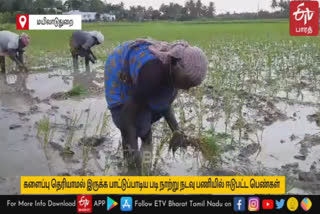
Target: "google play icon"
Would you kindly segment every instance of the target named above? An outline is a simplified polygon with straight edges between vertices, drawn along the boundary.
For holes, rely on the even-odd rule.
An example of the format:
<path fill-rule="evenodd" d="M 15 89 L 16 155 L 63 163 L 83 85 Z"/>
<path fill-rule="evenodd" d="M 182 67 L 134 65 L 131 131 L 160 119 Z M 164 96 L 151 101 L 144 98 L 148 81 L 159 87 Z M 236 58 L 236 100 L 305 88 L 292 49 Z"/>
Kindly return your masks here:
<path fill-rule="evenodd" d="M 107 211 L 109 211 L 114 208 L 114 207 L 118 205 L 118 203 L 111 198 L 109 197 L 107 197 Z"/>

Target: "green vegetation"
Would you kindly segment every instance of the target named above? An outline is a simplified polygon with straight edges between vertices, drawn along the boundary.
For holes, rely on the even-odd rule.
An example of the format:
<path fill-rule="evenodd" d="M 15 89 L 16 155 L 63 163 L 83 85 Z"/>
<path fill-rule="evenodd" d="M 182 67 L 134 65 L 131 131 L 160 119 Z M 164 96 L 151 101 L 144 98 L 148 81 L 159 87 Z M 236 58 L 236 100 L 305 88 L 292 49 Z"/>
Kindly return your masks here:
<path fill-rule="evenodd" d="M 80 96 L 85 95 L 87 94 L 87 90 L 84 86 L 80 85 L 74 85 L 72 89 L 66 93 L 70 96 Z"/>
<path fill-rule="evenodd" d="M 38 121 L 36 125 L 37 125 L 37 136 L 38 138 L 42 138 L 43 144 L 44 149 L 46 149 L 49 142 L 53 137 L 54 131 L 54 130 L 51 125 L 49 117 L 45 116 L 40 120 Z"/>
<path fill-rule="evenodd" d="M 267 126 L 278 120 L 281 115 L 277 105 L 282 104 L 301 103 L 307 105 L 311 104 L 318 105 L 319 101 L 319 73 L 320 41 L 318 37 L 293 37 L 289 35 L 289 24 L 287 20 L 226 21 L 212 21 L 173 22 L 117 23 L 96 23 L 83 25 L 83 30 L 100 30 L 105 36 L 106 40 L 103 44 L 92 49 L 102 63 L 115 46 L 124 41 L 148 36 L 156 39 L 170 41 L 183 39 L 194 45 L 200 46 L 207 53 L 209 64 L 209 71 L 205 82 L 198 87 L 186 92 L 182 92 L 174 103 L 180 126 L 187 136 L 196 136 L 195 140 L 188 145 L 194 145 L 198 152 L 196 157 L 208 163 L 212 166 L 224 151 L 241 148 L 242 143 L 261 143 L 263 130 Z M 28 63 L 44 63 L 40 57 L 54 56 L 53 64 L 61 65 L 59 58 L 69 57 L 70 61 L 68 46 L 72 31 L 28 31 L 32 38 L 32 42 L 26 53 Z M 153 168 L 166 161 L 161 155 L 166 147 L 171 131 L 157 132 Z M 91 126 L 95 135 L 102 136 L 109 131 L 107 125 L 111 118 L 106 114 L 101 115 L 97 120 L 97 124 Z M 72 119 L 66 145 L 66 150 L 70 150 L 75 133 L 79 118 L 77 116 Z M 78 84 L 68 93 L 72 96 L 78 96 L 86 93 L 86 89 Z M 89 147 L 83 147 L 83 168 L 87 167 Z M 83 132 L 85 136 L 92 120 L 88 112 Z M 316 114 L 314 118 L 318 119 L 320 115 Z M 49 130 L 45 124 L 43 130 Z M 13 31 L 15 26 L 9 25 Z M 212 119 L 208 120 L 209 115 Z"/>
<path fill-rule="evenodd" d="M 82 113 L 81 111 L 80 115 L 76 113 L 72 114 L 72 117 L 66 121 L 67 123 L 68 131 L 67 133 L 66 142 L 64 146 L 64 154 L 69 154 L 73 155 L 74 153 L 72 150 L 72 143 L 73 145 L 75 135 L 78 128 L 78 126 L 81 116 L 82 118 Z"/>
<path fill-rule="evenodd" d="M 210 44 L 218 45 L 222 43 L 237 44 L 240 42 L 258 42 L 262 44 L 268 41 L 290 40 L 298 42 L 303 41 L 310 41 L 319 44 L 317 37 L 291 37 L 289 34 L 289 25 L 288 21 L 271 22 L 267 20 L 260 20 L 256 21 L 250 21 L 238 23 L 236 22 L 199 22 L 195 21 L 187 22 L 168 22 L 164 21 L 160 22 L 130 23 L 125 22 L 119 23 L 105 23 L 83 24 L 83 30 L 97 30 L 102 32 L 105 37 L 105 43 L 92 49 L 98 58 L 104 61 L 113 47 L 124 41 L 145 37 L 151 37 L 155 39 L 170 41 L 183 39 L 193 44 L 198 45 L 203 48 L 209 48 Z M 72 31 L 51 31 L 26 31 L 31 37 L 31 44 L 26 50 L 26 54 L 30 57 L 36 58 L 33 61 L 41 62 L 45 56 L 59 56 L 64 57 L 70 55 L 69 50 L 69 41 Z M 15 31 L 15 25 L 7 25 L 8 30 Z"/>
<path fill-rule="evenodd" d="M 225 137 L 220 134 L 213 131 L 207 131 L 202 137 L 202 143 L 198 146 L 200 146 L 200 149 L 204 158 L 212 162 L 216 160 L 221 152 L 219 146 L 222 142 L 221 142 L 223 138 Z"/>

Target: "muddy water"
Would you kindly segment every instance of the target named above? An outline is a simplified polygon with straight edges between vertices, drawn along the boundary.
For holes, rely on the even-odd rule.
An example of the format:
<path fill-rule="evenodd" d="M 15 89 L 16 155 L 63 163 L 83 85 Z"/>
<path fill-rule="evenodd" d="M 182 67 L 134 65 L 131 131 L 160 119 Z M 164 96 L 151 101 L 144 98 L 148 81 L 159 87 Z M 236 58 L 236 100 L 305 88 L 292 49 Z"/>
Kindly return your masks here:
<path fill-rule="evenodd" d="M 286 112 L 287 116 L 291 116 L 288 120 L 284 121 L 278 121 L 269 126 L 265 128 L 262 134 L 261 149 L 261 153 L 257 156 L 256 161 L 261 161 L 266 167 L 276 168 L 283 165 L 295 162 L 299 162 L 299 169 L 309 169 L 312 163 L 317 160 L 317 156 L 309 157 L 304 161 L 294 158 L 294 156 L 300 156 L 299 152 L 300 146 L 298 142 L 302 140 L 306 134 L 315 134 L 319 132 L 319 127 L 314 123 L 310 123 L 307 118 L 308 115 L 312 114 L 317 112 L 318 108 L 299 105 L 291 105 L 283 103 L 280 103 L 278 107 L 282 112 Z M 315 147 L 314 150 L 316 151 L 320 151 L 320 147 Z"/>
<path fill-rule="evenodd" d="M 61 92 L 66 92 L 72 89 L 72 82 L 73 78 L 69 75 L 64 75 L 60 73 L 56 72 L 53 72 L 49 73 L 44 73 L 30 74 L 27 79 L 26 81 L 26 85 L 27 89 L 32 90 L 32 96 L 37 97 L 42 100 L 49 97 L 54 93 Z M 45 88 L 44 86 L 45 83 Z"/>
<path fill-rule="evenodd" d="M 76 84 L 81 84 L 85 86 L 95 86 L 100 92 L 103 85 L 102 65 L 96 67 L 93 73 L 80 73 L 74 74 L 62 69 L 50 72 L 33 73 L 8 80 L 5 76 L 1 75 L 0 94 L 0 160 L 4 164 L 0 164 L 0 192 L 18 193 L 18 189 L 12 189 L 12 182 L 20 182 L 15 177 L 23 175 L 118 175 L 124 173 L 122 162 L 120 133 L 112 123 L 103 93 L 96 93 L 78 97 L 65 97 L 59 100 L 52 98 L 53 93 L 67 92 Z M 291 164 L 297 173 L 288 174 L 295 178 L 295 182 L 298 183 L 306 178 L 301 178 L 299 172 L 309 172 L 311 167 L 317 164 L 320 169 L 319 156 L 320 145 L 316 145 L 310 148 L 307 154 L 301 154 L 301 142 L 307 134 L 314 135 L 319 133 L 319 129 L 315 122 L 308 121 L 307 116 L 318 111 L 317 107 L 299 104 L 288 104 L 284 102 L 278 102 L 274 104 L 278 110 L 286 115 L 286 119 L 278 119 L 249 135 L 253 142 L 260 145 L 260 149 L 246 150 L 252 141 L 244 140 L 240 143 L 236 141 L 238 133 L 237 129 L 233 131 L 235 142 L 230 146 L 231 150 L 224 150 L 222 154 L 222 163 L 217 165 L 217 169 L 204 169 L 201 155 L 190 148 L 183 152 L 179 151 L 174 155 L 168 151 L 168 144 L 164 145 L 159 156 L 154 156 L 158 163 L 153 165 L 154 175 L 215 175 L 242 174 L 237 170 L 240 166 L 253 169 L 262 166 L 262 171 L 274 172 L 279 175 L 287 173 L 282 167 Z M 222 111 L 220 117 L 212 123 L 209 118 L 221 109 L 217 108 L 213 109 L 214 102 L 210 100 L 204 100 L 203 129 L 214 127 L 215 131 L 221 133 L 226 131 L 224 115 Z M 191 104 L 197 102 L 193 99 L 189 99 L 187 94 L 182 94 L 185 114 L 189 122 L 184 128 L 190 133 L 195 130 L 197 122 L 197 107 Z M 49 118 L 53 133 L 48 146 L 44 147 L 42 139 L 37 137 L 37 124 L 45 115 Z M 160 141 L 170 132 L 163 129 L 163 119 L 154 125 L 154 153 L 159 149 Z M 319 181 L 313 180 L 312 184 L 303 186 L 302 191 L 298 184 L 294 191 L 299 192 L 315 193 L 314 187 Z M 105 137 L 102 144 L 92 146 L 91 141 L 86 140 L 81 144 L 83 137 L 96 137 Z M 244 109 L 248 121 L 260 120 L 254 109 Z M 71 155 L 64 152 L 70 135 L 70 129 L 75 131 L 70 145 Z M 106 112 L 108 118 L 105 130 L 101 131 L 102 116 Z M 247 174 L 260 174 L 258 172 L 247 169 Z M 73 118 L 79 118 L 75 124 L 71 125 Z M 245 159 L 238 158 L 240 153 L 245 154 Z M 178 103 L 175 103 L 177 112 L 179 108 Z M 235 122 L 235 118 L 230 118 L 231 123 Z M 259 141 L 255 136 L 259 136 Z"/>

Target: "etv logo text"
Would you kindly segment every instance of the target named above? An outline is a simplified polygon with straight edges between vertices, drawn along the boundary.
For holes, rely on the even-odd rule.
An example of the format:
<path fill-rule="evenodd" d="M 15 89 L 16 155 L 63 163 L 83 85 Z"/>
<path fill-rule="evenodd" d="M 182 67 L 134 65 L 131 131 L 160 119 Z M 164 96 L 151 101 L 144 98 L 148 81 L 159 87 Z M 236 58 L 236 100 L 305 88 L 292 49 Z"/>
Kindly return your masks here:
<path fill-rule="evenodd" d="M 290 4 L 290 35 L 295 36 L 317 36 L 319 33 L 319 5 L 318 1 L 291 1 Z"/>
<path fill-rule="evenodd" d="M 92 213 L 92 196 L 90 195 L 78 195 L 77 198 L 77 212 L 80 213 Z"/>

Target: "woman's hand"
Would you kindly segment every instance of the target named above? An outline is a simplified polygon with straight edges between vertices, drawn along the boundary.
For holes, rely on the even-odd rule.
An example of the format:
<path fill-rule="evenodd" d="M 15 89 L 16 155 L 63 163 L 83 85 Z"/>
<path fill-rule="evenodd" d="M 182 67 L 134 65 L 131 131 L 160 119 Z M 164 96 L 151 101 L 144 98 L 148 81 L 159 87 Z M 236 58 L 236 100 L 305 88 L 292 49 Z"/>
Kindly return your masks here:
<path fill-rule="evenodd" d="M 183 132 L 179 130 L 175 130 L 172 135 L 172 137 L 169 142 L 169 150 L 172 150 L 173 154 L 174 154 L 177 149 L 180 148 L 186 148 L 187 144 L 186 143 L 187 137 Z"/>
<path fill-rule="evenodd" d="M 186 142 L 187 136 L 180 130 L 174 114 L 172 107 L 170 106 L 166 112 L 165 111 L 164 116 L 172 132 L 173 132 L 172 137 L 169 143 L 169 150 L 172 150 L 173 154 L 179 148 L 183 147 L 186 148 Z"/>

